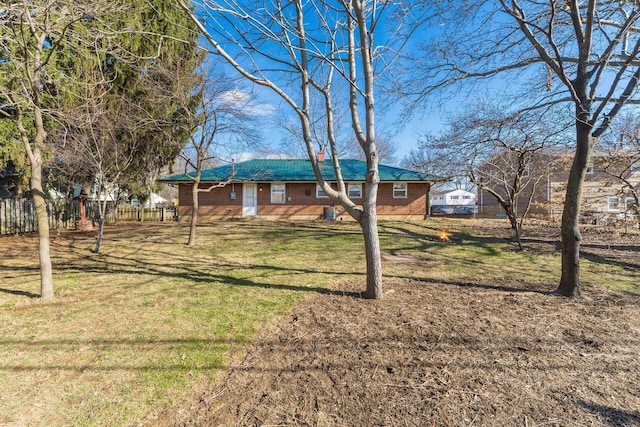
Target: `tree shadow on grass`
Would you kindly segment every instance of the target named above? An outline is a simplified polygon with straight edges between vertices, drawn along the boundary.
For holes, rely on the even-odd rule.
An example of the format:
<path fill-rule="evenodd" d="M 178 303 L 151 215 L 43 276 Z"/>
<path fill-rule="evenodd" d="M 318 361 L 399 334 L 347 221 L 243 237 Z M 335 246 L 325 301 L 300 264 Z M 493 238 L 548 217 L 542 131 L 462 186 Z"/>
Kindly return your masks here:
<path fill-rule="evenodd" d="M 626 261 L 622 261 L 614 259 L 598 254 L 592 252 L 586 251 L 583 248 L 580 252 L 581 258 L 586 259 L 594 263 L 609 265 L 631 270 L 640 270 L 640 263 L 633 263 Z"/>
<path fill-rule="evenodd" d="M 580 257 L 594 263 L 613 266 L 632 271 L 640 270 L 640 263 L 635 263 L 628 260 L 618 259 L 615 255 L 611 256 L 594 252 L 599 249 L 633 253 L 640 252 L 640 247 L 631 245 L 585 243 L 581 245 Z M 483 249 L 485 255 L 496 256 L 509 249 L 501 245 L 508 244 L 513 246 L 513 250 L 519 252 L 512 237 L 478 236 L 464 232 L 450 233 L 451 243 L 467 245 Z M 381 236 L 394 237 L 400 235 L 409 237 L 420 244 L 414 247 L 408 247 L 403 249 L 425 252 L 443 245 L 433 237 L 434 228 L 424 227 L 425 233 L 415 231 L 395 223 L 386 223 L 381 226 Z M 559 253 L 561 249 L 561 242 L 557 239 L 544 239 L 533 237 L 523 237 L 522 241 L 525 251 L 540 254 Z"/>
<path fill-rule="evenodd" d="M 226 285 L 269 289 L 291 291 L 313 292 L 325 295 L 333 295 L 357 298 L 363 298 L 364 292 L 337 290 L 322 287 L 308 286 L 299 286 L 276 283 L 266 283 L 257 281 L 247 278 L 240 278 L 229 275 L 200 272 L 188 271 L 186 272 L 169 274 L 168 276 L 189 280 L 195 283 L 203 283 L 218 282 Z M 323 272 L 314 270 L 302 270 L 282 268 L 270 266 L 259 266 L 260 269 L 265 269 L 274 270 L 282 272 L 290 272 L 294 274 L 324 273 Z"/>
<path fill-rule="evenodd" d="M 190 282 L 194 285 L 216 283 L 232 286 L 239 286 L 278 290 L 282 291 L 313 292 L 320 294 L 342 296 L 356 298 L 364 298 L 364 291 L 353 291 L 339 290 L 313 285 L 291 285 L 284 283 L 270 283 L 255 279 L 260 277 L 261 272 L 254 277 L 238 277 L 226 272 L 242 270 L 250 271 L 254 269 L 259 272 L 268 271 L 278 275 L 307 275 L 311 274 L 336 275 L 350 275 L 358 273 L 330 271 L 310 268 L 293 268 L 262 264 L 249 264 L 222 262 L 207 266 L 215 269 L 208 271 L 194 263 L 193 259 L 177 257 L 173 254 L 155 250 L 156 257 L 160 259 L 176 259 L 180 262 L 172 266 L 173 271 L 168 271 L 166 264 L 133 258 L 129 255 L 98 254 L 92 255 L 83 255 L 83 249 L 75 250 L 83 261 L 77 264 L 67 263 L 56 268 L 56 273 L 102 273 L 182 279 Z M 30 292 L 0 288 L 0 292 L 37 299 L 39 295 Z M 12 278 L 17 278 L 24 274 L 34 272 L 32 267 L 14 267 Z"/>
<path fill-rule="evenodd" d="M 523 288 L 501 285 L 492 285 L 480 283 L 449 281 L 438 279 L 425 278 L 407 277 L 393 276 L 398 278 L 409 279 L 416 282 L 428 283 L 438 285 L 454 286 L 464 288 L 473 288 L 499 291 L 513 293 L 535 293 L 543 295 L 555 295 L 553 291 L 550 291 L 538 289 Z"/>
<path fill-rule="evenodd" d="M 578 404 L 587 410 L 600 415 L 600 416 L 606 420 L 609 425 L 619 427 L 640 426 L 640 413 L 596 404 L 584 401 L 579 399 Z"/>
<path fill-rule="evenodd" d="M 29 298 L 39 298 L 40 296 L 39 294 L 35 294 L 31 292 L 26 291 L 16 290 L 4 288 L 0 288 L 0 293 L 5 293 L 20 296 L 25 296 Z"/>
<path fill-rule="evenodd" d="M 406 249 L 421 251 L 428 251 L 433 248 L 441 247 L 444 244 L 438 240 L 439 230 L 432 228 L 423 226 L 424 232 L 417 232 L 401 225 L 401 223 L 385 223 L 380 226 L 379 234 L 381 238 L 408 237 L 416 242 L 420 242 L 418 246 Z M 453 244 L 461 244 L 475 246 L 482 249 L 487 256 L 495 256 L 500 255 L 502 251 L 494 246 L 497 244 L 514 244 L 511 238 L 504 238 L 492 236 L 475 236 L 462 231 L 460 232 L 447 232 L 447 236 Z"/>
<path fill-rule="evenodd" d="M 144 274 L 153 276 L 170 277 L 182 279 L 195 283 L 219 283 L 232 286 L 241 286 L 279 290 L 305 292 L 313 292 L 321 294 L 361 298 L 364 292 L 356 292 L 332 289 L 318 286 L 292 285 L 281 283 L 269 283 L 257 280 L 252 277 L 238 277 L 225 272 L 243 270 L 248 271 L 255 270 L 259 272 L 254 276 L 260 278 L 263 272 L 268 271 L 280 275 L 307 275 L 311 274 L 336 275 L 350 275 L 355 274 L 350 272 L 341 272 L 311 268 L 296 268 L 263 264 L 249 264 L 226 262 L 218 262 L 213 265 L 214 269 L 210 272 L 200 268 L 194 268 L 193 259 L 179 258 L 180 263 L 173 266 L 176 271 L 166 271 L 164 264 L 137 259 L 133 260 L 125 256 L 109 255 L 102 255 L 99 262 L 109 266 L 109 271 L 118 274 Z M 156 250 L 156 257 L 162 259 L 176 259 L 175 255 Z M 101 268 L 95 268 L 95 272 L 103 272 Z"/>

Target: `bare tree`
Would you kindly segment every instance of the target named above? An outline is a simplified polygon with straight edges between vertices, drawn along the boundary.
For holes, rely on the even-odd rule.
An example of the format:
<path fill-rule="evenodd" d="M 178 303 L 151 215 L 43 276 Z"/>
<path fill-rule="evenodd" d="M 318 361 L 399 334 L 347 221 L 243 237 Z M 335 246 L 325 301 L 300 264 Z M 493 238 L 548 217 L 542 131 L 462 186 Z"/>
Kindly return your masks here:
<path fill-rule="evenodd" d="M 638 25 L 640 6 L 636 1 L 580 1 L 576 0 L 540 2 L 535 0 L 499 0 L 479 2 L 457 1 L 447 3 L 447 8 L 441 10 L 440 27 L 426 46 L 425 61 L 417 66 L 423 78 L 415 79 L 424 85 L 415 89 L 416 94 L 425 95 L 448 85 L 460 83 L 471 78 L 478 80 L 499 75 L 508 77 L 504 84 L 513 93 L 521 93 L 513 102 L 535 107 L 564 102 L 572 103 L 574 109 L 575 149 L 567 186 L 561 229 L 562 241 L 562 273 L 557 293 L 567 296 L 579 296 L 580 234 L 578 224 L 584 179 L 595 142 L 606 130 L 625 104 L 638 101 L 637 88 L 640 75 L 640 33 Z"/>
<path fill-rule="evenodd" d="M 396 147 L 394 144 L 392 139 L 386 138 L 376 138 L 376 145 L 380 162 L 389 165 L 395 164 L 398 160 L 396 157 Z M 363 151 L 361 150 L 357 140 L 351 139 L 348 144 L 348 147 L 346 151 L 346 156 L 351 156 L 360 160 L 365 160 Z"/>
<path fill-rule="evenodd" d="M 200 187 L 202 172 L 207 164 L 213 165 L 217 162 L 222 161 L 225 152 L 234 151 L 243 146 L 251 146 L 256 138 L 256 133 L 252 124 L 251 107 L 252 99 L 247 93 L 235 87 L 229 78 L 222 76 L 217 77 L 203 82 L 201 89 L 202 103 L 190 106 L 185 103 L 185 108 L 191 110 L 190 115 L 193 119 L 193 125 L 192 136 L 181 152 L 181 156 L 185 162 L 185 175 L 193 180 L 192 191 L 192 210 L 188 246 L 196 246 L 196 229 L 198 217 L 199 199 L 199 194 L 227 185 L 233 179 L 233 175 L 223 182 L 209 185 L 205 188 Z M 232 145 L 235 149 L 227 145 Z"/>
<path fill-rule="evenodd" d="M 445 179 L 440 183 L 435 184 L 441 188 L 451 188 L 460 189 L 471 192 L 475 190 L 475 185 L 469 181 L 466 167 L 462 167 L 458 162 L 451 162 L 445 148 L 448 148 L 447 144 L 443 144 L 443 141 L 447 141 L 447 131 L 438 134 L 430 133 L 422 135 L 417 147 L 411 150 L 407 156 L 402 160 L 402 165 L 407 168 L 420 171 L 424 173 L 444 177 Z"/>
<path fill-rule="evenodd" d="M 206 14 L 207 26 L 180 0 L 183 10 L 190 15 L 217 54 L 245 78 L 254 83 L 269 88 L 289 106 L 298 118 L 302 137 L 318 183 L 331 200 L 340 205 L 360 224 L 364 236 L 367 271 L 366 298 L 382 298 L 382 273 L 378 233 L 376 204 L 379 181 L 378 169 L 379 157 L 376 142 L 375 99 L 376 79 L 388 66 L 382 59 L 393 60 L 394 50 L 403 41 L 398 31 L 405 29 L 402 25 L 393 25 L 391 19 L 399 19 L 411 10 L 403 4 L 376 0 L 320 0 L 310 1 L 294 0 L 290 2 L 214 1 L 204 0 L 196 9 Z M 349 111 L 353 133 L 366 157 L 367 171 L 362 208 L 348 197 L 341 171 L 334 121 L 338 106 L 344 106 Z M 326 150 L 330 156 L 338 185 L 334 189 L 322 174 L 316 155 L 317 150 Z M 322 106 L 322 114 L 313 114 L 312 106 Z"/>
<path fill-rule="evenodd" d="M 567 125 L 562 126 L 562 117 L 557 114 L 546 116 L 537 111 L 517 112 L 513 114 L 504 113 L 505 106 L 487 105 L 482 104 L 472 107 L 466 112 L 452 119 L 447 131 L 440 138 L 427 140 L 422 149 L 438 154 L 437 164 L 444 164 L 450 170 L 455 170 L 457 174 L 464 173 L 471 183 L 495 199 L 506 215 L 514 232 L 517 245 L 522 250 L 522 229 L 538 184 L 546 175 L 547 167 L 541 168 L 539 164 L 549 157 L 542 155 L 546 149 L 562 145 Z"/>
<path fill-rule="evenodd" d="M 30 190 L 35 204 L 39 233 L 39 250 L 41 297 L 44 301 L 54 298 L 54 292 L 50 251 L 48 215 L 45 200 L 43 177 L 47 137 L 56 128 L 55 111 L 57 100 L 73 88 L 65 86 L 60 59 L 67 48 L 72 48 L 77 60 L 84 52 L 76 48 L 91 39 L 86 31 L 87 23 L 97 24 L 103 17 L 104 11 L 117 13 L 119 5 L 113 2 L 91 1 L 23 1 L 4 2 L 0 8 L 0 66 L 3 70 L 0 79 L 0 96 L 5 104 L 0 109 L 0 115 L 16 123 L 24 149 L 29 159 L 30 171 Z"/>
<path fill-rule="evenodd" d="M 545 176 L 539 169 L 535 169 L 536 155 L 541 147 L 517 147 L 506 142 L 503 149 L 488 159 L 479 167 L 470 169 L 469 174 L 470 179 L 480 191 L 484 191 L 494 198 L 502 208 L 510 223 L 511 227 L 514 231 L 515 239 L 519 249 L 523 250 L 522 239 L 522 232 L 525 219 L 531 207 L 532 200 L 536 193 L 538 184 Z M 533 173 L 534 169 L 537 173 Z"/>
<path fill-rule="evenodd" d="M 145 122 L 140 120 L 140 113 L 137 105 L 130 105 L 128 98 L 122 97 L 117 101 L 110 97 L 108 89 L 99 84 L 90 83 L 85 86 L 85 102 L 75 110 L 68 111 L 67 122 L 69 130 L 66 140 L 65 151 L 72 151 L 71 157 L 84 165 L 90 184 L 96 184 L 96 193 L 98 197 L 98 233 L 94 252 L 100 253 L 104 230 L 104 225 L 110 201 L 117 202 L 121 177 L 134 165 L 134 160 L 138 151 L 130 136 L 136 133 L 137 128 L 145 126 Z M 90 82 L 99 81 L 91 78 Z"/>

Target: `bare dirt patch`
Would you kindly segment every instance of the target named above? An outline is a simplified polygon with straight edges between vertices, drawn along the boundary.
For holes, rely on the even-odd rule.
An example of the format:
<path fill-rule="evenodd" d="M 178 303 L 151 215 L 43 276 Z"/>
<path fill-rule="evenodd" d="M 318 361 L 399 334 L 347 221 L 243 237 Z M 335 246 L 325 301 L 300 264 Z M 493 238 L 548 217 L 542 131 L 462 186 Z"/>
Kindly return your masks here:
<path fill-rule="evenodd" d="M 353 426 L 398 425 L 529 425 L 640 425 L 640 370 L 636 362 L 640 349 L 639 313 L 636 297 L 603 292 L 577 302 L 535 291 L 509 292 L 490 287 L 455 287 L 433 283 L 395 283 L 384 301 L 376 302 L 341 296 L 318 296 L 297 308 L 280 328 L 261 337 L 242 362 L 229 371 L 222 384 L 205 390 L 179 425 L 330 425 Z"/>
<path fill-rule="evenodd" d="M 352 294 L 318 294 L 295 308 L 276 328 L 263 332 L 241 361 L 234 365 L 220 383 L 203 387 L 190 406 L 179 407 L 163 421 L 168 425 L 195 426 L 233 425 L 342 426 L 579 426 L 640 426 L 640 311 L 638 295 L 590 288 L 586 297 L 574 300 L 559 297 L 531 284 L 487 278 L 476 283 L 444 283 L 411 279 L 392 279 L 385 284 L 387 292 L 383 301 L 366 301 L 356 296 L 362 284 L 352 283 Z M 586 230 L 584 251 L 615 262 L 628 263 L 631 269 L 639 268 L 637 235 L 616 237 Z M 557 250 L 557 230 L 551 227 L 528 233 L 528 247 L 538 251 Z M 386 262 L 413 263 L 417 258 L 386 255 Z M 489 225 L 486 233 L 497 233 Z"/>

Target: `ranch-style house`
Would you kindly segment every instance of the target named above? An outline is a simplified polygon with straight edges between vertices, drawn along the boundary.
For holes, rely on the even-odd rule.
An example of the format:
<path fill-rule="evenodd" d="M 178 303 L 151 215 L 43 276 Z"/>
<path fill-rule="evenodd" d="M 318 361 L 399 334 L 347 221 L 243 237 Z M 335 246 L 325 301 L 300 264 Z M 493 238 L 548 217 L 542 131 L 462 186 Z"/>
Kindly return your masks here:
<path fill-rule="evenodd" d="M 214 220 L 253 217 L 268 219 L 346 219 L 350 217 L 340 206 L 336 206 L 324 193 L 318 185 L 309 160 L 291 159 L 259 159 L 225 165 L 202 171 L 200 186 L 198 215 L 201 220 Z M 436 176 L 390 166 L 379 165 L 380 184 L 378 191 L 377 211 L 379 216 L 384 218 L 423 219 L 429 215 L 429 192 L 432 185 L 442 179 Z M 349 197 L 356 203 L 363 198 L 367 163 L 357 160 L 345 159 L 340 161 L 342 176 L 347 186 Z M 179 186 L 179 217 L 181 221 L 189 220 L 192 212 L 192 190 L 194 173 L 174 175 L 162 178 L 160 182 Z M 318 162 L 327 182 L 336 182 L 332 160 Z"/>

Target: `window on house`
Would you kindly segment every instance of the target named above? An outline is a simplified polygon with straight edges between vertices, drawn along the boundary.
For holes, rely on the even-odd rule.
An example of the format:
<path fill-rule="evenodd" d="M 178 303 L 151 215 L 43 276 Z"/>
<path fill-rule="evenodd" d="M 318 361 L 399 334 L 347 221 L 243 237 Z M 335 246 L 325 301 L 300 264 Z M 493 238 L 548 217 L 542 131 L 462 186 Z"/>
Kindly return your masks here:
<path fill-rule="evenodd" d="M 360 184 L 348 184 L 348 194 L 349 198 L 362 198 L 362 185 Z"/>
<path fill-rule="evenodd" d="M 440 195 L 439 198 L 440 200 L 444 200 L 445 196 L 444 195 Z"/>
<path fill-rule="evenodd" d="M 396 198 L 407 198 L 407 183 L 394 183 L 393 186 L 393 197 Z"/>
<path fill-rule="evenodd" d="M 471 199 L 471 195 L 463 195 L 463 199 L 469 200 Z"/>
<path fill-rule="evenodd" d="M 457 200 L 459 199 L 459 195 L 453 195 L 449 198 L 451 198 L 451 200 Z"/>
<path fill-rule="evenodd" d="M 625 200 L 625 208 L 627 212 L 629 212 L 633 213 L 637 211 L 635 200 L 633 197 L 627 197 Z"/>
<path fill-rule="evenodd" d="M 608 204 L 607 210 L 610 212 L 615 211 L 619 211 L 620 209 L 620 198 L 617 196 L 609 196 L 607 200 L 607 204 Z"/>
<path fill-rule="evenodd" d="M 274 204 L 284 204 L 285 202 L 285 192 L 286 188 L 285 184 L 271 184 L 271 203 Z"/>
<path fill-rule="evenodd" d="M 316 198 L 328 198 L 328 197 L 322 189 L 322 187 L 321 186 L 317 184 L 316 187 Z"/>

